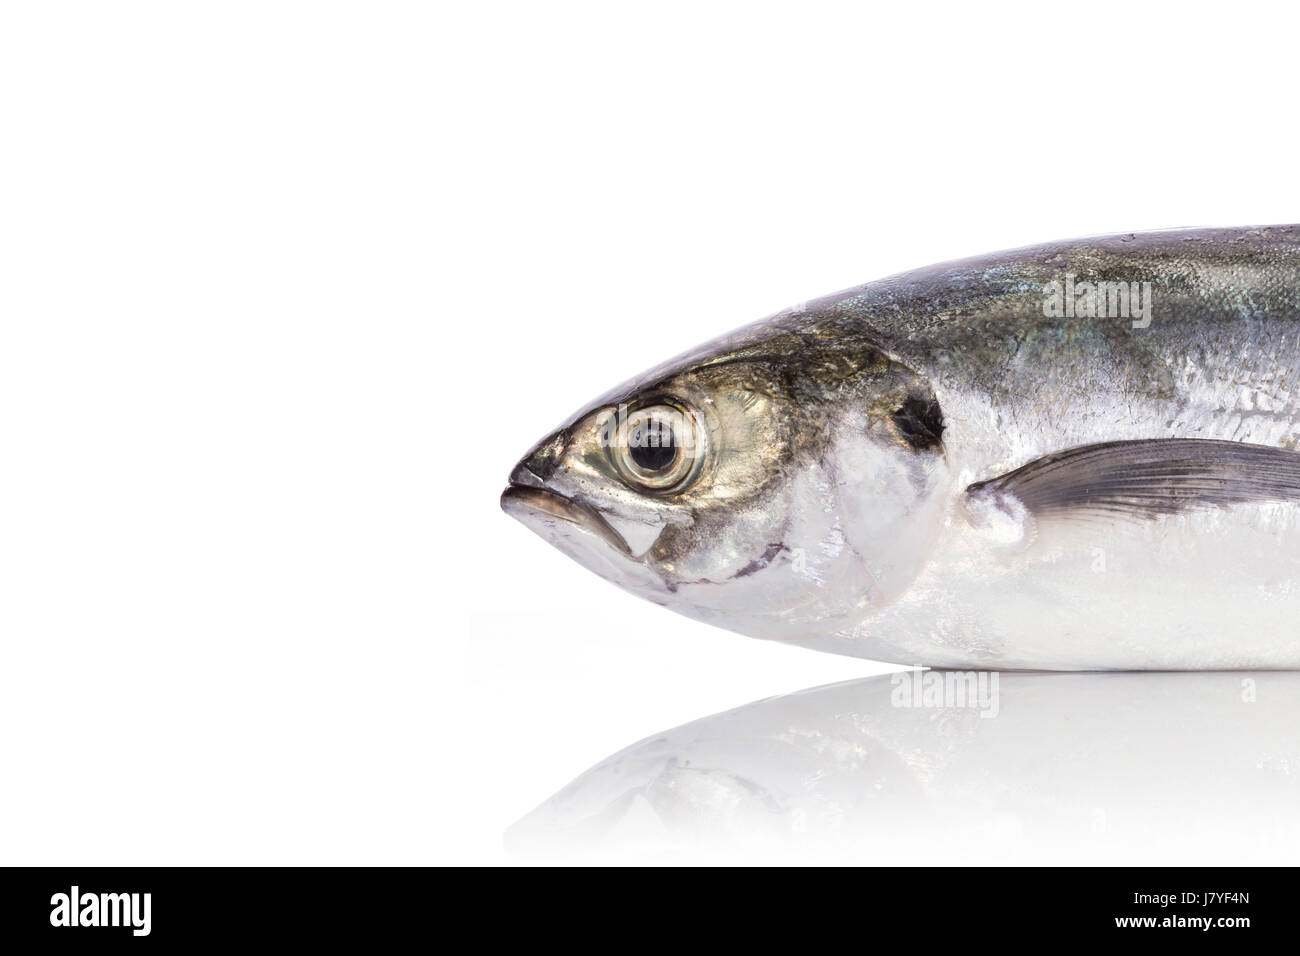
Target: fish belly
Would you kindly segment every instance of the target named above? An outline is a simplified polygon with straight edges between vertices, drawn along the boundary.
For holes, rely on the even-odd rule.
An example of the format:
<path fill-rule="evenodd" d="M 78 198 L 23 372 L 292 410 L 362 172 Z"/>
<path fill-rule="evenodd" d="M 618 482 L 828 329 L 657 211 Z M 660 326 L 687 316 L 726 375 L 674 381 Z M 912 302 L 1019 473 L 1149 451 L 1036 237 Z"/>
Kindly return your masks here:
<path fill-rule="evenodd" d="M 899 601 L 849 633 L 836 636 L 825 649 L 900 662 L 945 667 L 1076 670 L 1300 668 L 1300 505 L 1268 501 L 1154 517 L 1148 520 L 1083 520 L 1047 529 L 1030 529 L 1026 539 L 1009 544 L 969 528 L 955 535 Z"/>

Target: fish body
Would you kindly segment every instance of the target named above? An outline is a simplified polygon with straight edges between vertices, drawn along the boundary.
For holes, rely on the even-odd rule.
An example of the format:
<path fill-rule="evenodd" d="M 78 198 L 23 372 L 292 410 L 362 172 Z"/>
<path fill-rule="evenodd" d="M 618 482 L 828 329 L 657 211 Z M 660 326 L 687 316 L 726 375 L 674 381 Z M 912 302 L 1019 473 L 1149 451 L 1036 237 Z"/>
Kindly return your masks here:
<path fill-rule="evenodd" d="M 591 403 L 535 447 L 514 470 L 502 506 L 589 568 L 654 603 L 741 633 L 857 656 L 930 666 L 1037 669 L 1194 669 L 1300 667 L 1300 225 L 1135 234 L 1051 244 L 916 270 L 793 307 L 669 361 Z"/>

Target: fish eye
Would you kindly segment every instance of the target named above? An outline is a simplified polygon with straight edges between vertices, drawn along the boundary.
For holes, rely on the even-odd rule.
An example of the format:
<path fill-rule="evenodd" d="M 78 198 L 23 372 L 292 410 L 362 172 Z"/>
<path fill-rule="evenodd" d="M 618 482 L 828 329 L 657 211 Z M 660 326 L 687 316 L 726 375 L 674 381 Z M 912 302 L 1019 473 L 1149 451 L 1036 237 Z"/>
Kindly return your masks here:
<path fill-rule="evenodd" d="M 630 485 L 644 491 L 663 492 L 680 490 L 698 473 L 703 457 L 703 434 L 693 414 L 683 408 L 667 404 L 656 404 L 628 411 L 620 409 L 609 447 L 611 458 L 621 477 Z"/>

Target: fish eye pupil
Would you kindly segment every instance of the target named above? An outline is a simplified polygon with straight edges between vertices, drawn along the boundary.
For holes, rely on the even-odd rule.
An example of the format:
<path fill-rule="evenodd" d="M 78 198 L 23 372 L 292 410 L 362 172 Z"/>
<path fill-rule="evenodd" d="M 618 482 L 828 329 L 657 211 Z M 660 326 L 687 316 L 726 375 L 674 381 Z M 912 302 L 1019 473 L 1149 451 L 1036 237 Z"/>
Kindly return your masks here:
<path fill-rule="evenodd" d="M 649 472 L 663 471 L 674 462 L 676 454 L 676 437 L 671 426 L 659 421 L 651 421 L 639 424 L 632 430 L 628 449 L 631 459 L 639 468 Z"/>

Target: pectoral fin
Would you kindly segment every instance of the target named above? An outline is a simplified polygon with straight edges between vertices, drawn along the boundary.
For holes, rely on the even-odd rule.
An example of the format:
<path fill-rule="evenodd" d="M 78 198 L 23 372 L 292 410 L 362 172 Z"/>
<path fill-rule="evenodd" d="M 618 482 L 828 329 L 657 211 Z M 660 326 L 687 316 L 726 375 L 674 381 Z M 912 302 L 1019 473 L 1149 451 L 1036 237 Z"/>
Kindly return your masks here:
<path fill-rule="evenodd" d="M 1216 440 L 1163 439 L 1112 442 L 1075 447 L 1037 459 L 1011 472 L 967 487 L 967 501 L 994 502 L 1003 510 L 1025 509 L 1036 518 L 1055 516 L 1142 518 L 1182 512 L 1193 508 L 1270 501 L 1300 502 L 1300 453 L 1275 447 Z"/>

